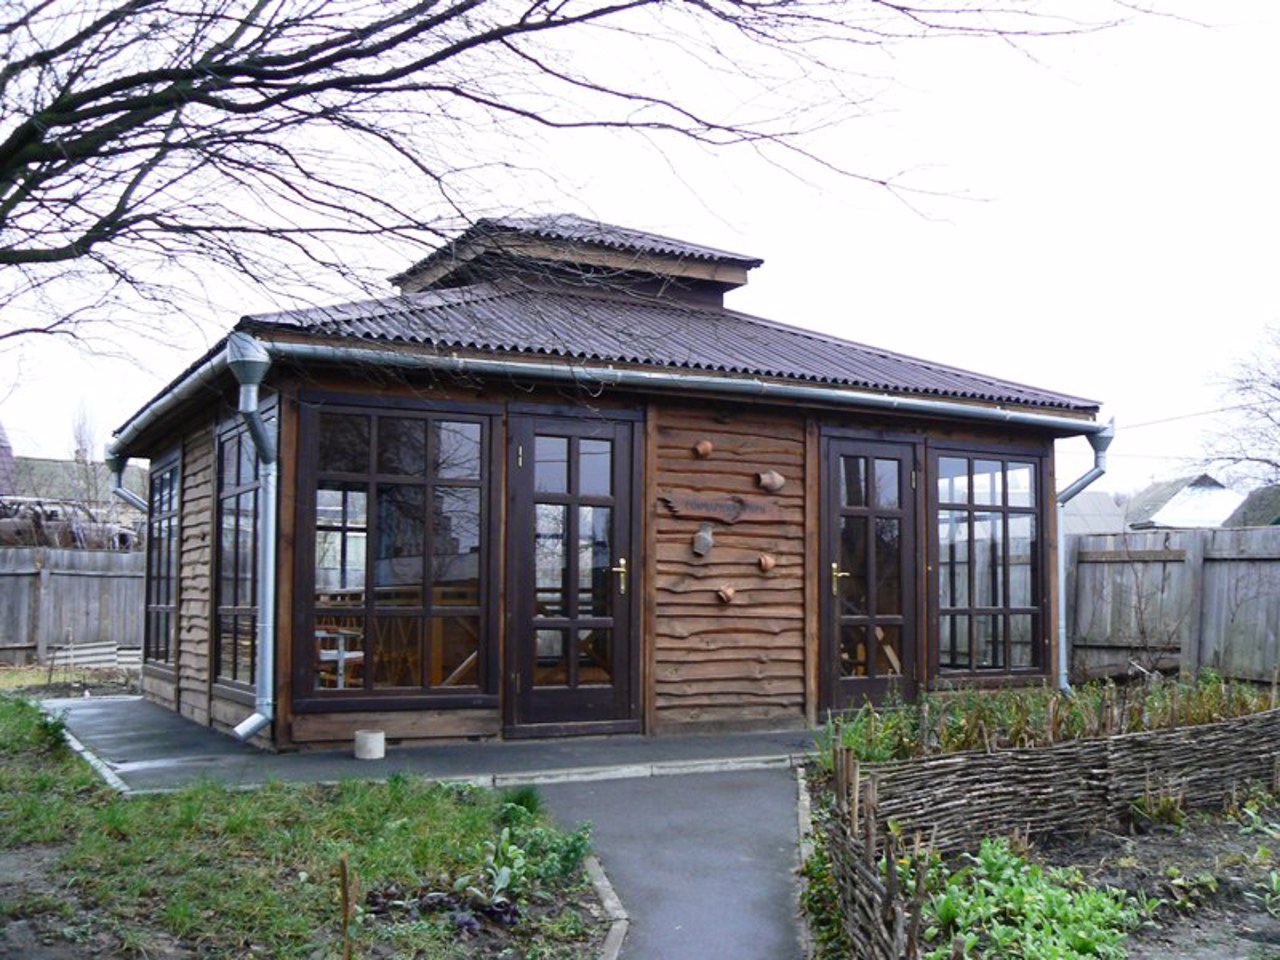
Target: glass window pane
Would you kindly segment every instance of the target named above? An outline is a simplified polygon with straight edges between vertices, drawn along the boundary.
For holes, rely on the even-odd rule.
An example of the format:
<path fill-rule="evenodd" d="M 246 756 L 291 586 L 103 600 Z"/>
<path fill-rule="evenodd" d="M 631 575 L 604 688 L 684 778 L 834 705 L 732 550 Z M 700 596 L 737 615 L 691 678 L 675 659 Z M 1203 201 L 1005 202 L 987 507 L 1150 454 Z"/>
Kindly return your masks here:
<path fill-rule="evenodd" d="M 256 452 L 250 437 L 246 433 L 242 433 L 237 436 L 239 451 L 238 484 L 242 486 L 253 483 L 257 475 L 257 465 Z"/>
<path fill-rule="evenodd" d="M 457 606 L 478 606 L 480 593 L 481 527 L 481 501 L 479 488 L 462 487 L 458 488 L 437 487 L 434 492 L 432 578 L 432 603 L 436 605 Z"/>
<path fill-rule="evenodd" d="M 578 630 L 578 685 L 611 684 L 613 677 L 612 630 L 603 628 L 593 628 Z"/>
<path fill-rule="evenodd" d="M 223 613 L 218 616 L 217 621 L 219 645 L 219 654 L 217 658 L 217 674 L 220 679 L 233 680 L 235 673 L 235 634 L 237 627 L 237 619 L 234 615 Z"/>
<path fill-rule="evenodd" d="M 938 499 L 940 503 L 957 503 L 962 504 L 968 502 L 968 462 L 966 458 L 948 457 L 938 457 Z"/>
<path fill-rule="evenodd" d="M 219 550 L 218 563 L 219 572 L 218 589 L 218 605 L 223 606 L 234 606 L 235 602 L 237 545 L 236 516 L 233 506 L 234 500 L 225 502 L 220 522 Z"/>
<path fill-rule="evenodd" d="M 315 564 L 315 582 L 317 606 L 359 606 L 364 605 L 367 496 L 362 485 L 331 482 L 323 485 L 317 492 Z"/>
<path fill-rule="evenodd" d="M 564 437 L 540 436 L 535 438 L 534 465 L 535 491 L 547 493 L 568 493 L 568 474 L 569 440 Z"/>
<path fill-rule="evenodd" d="M 1035 467 L 1033 463 L 1010 462 L 1007 469 L 1008 495 L 1008 505 L 1012 507 L 1030 507 L 1035 505 Z"/>
<path fill-rule="evenodd" d="M 430 683 L 433 687 L 478 687 L 480 680 L 479 675 L 480 623 L 479 618 L 474 616 L 432 617 L 430 651 L 431 660 Z"/>
<path fill-rule="evenodd" d="M 836 589 L 839 600 L 839 614 L 844 615 L 866 615 L 869 611 L 867 556 L 867 532 L 868 518 L 864 515 L 841 517 L 840 522 L 840 536 L 838 546 L 839 574 L 846 574 L 838 577 Z"/>
<path fill-rule="evenodd" d="M 238 516 L 237 520 L 236 561 L 237 583 L 233 602 L 239 606 L 252 606 L 255 602 L 256 536 L 256 490 L 238 496 L 235 501 Z"/>
<path fill-rule="evenodd" d="M 578 543 L 579 585 L 578 616 L 608 617 L 612 615 L 612 575 L 611 507 L 580 506 L 579 510 Z"/>
<path fill-rule="evenodd" d="M 891 676 L 902 676 L 901 627 L 894 625 L 877 625 L 872 630 L 875 640 L 875 674 L 882 677 Z"/>
<path fill-rule="evenodd" d="M 1003 618 L 999 616 L 981 615 L 974 617 L 977 660 L 975 665 L 976 669 L 1000 669 L 1004 667 L 1003 638 L 1001 628 Z"/>
<path fill-rule="evenodd" d="M 900 466 L 899 461 L 891 459 L 876 459 L 874 476 L 875 506 L 883 508 L 895 509 L 900 507 Z"/>
<path fill-rule="evenodd" d="M 867 494 L 866 459 L 862 457 L 845 456 L 841 457 L 840 482 L 841 487 L 840 502 L 844 507 L 865 507 L 867 503 Z"/>
<path fill-rule="evenodd" d="M 364 618 L 359 616 L 317 616 L 314 632 L 316 655 L 314 670 L 316 687 L 322 689 L 335 689 L 364 688 Z"/>
<path fill-rule="evenodd" d="M 610 496 L 612 492 L 612 442 L 608 440 L 583 439 L 579 443 L 579 494 L 586 496 Z"/>
<path fill-rule="evenodd" d="M 369 468 L 370 438 L 369 417 L 361 415 L 322 413 L 319 417 L 319 446 L 318 469 L 327 472 L 366 473 Z"/>
<path fill-rule="evenodd" d="M 1029 515 L 1012 514 L 1008 517 L 1009 533 L 1009 607 L 1034 607 L 1038 601 L 1035 594 L 1033 573 L 1038 549 L 1036 534 L 1036 517 Z"/>
<path fill-rule="evenodd" d="M 840 627 L 840 671 L 842 677 L 862 677 L 867 675 L 868 667 L 867 644 L 867 626 L 844 626 Z"/>
<path fill-rule="evenodd" d="M 1035 656 L 1037 645 L 1034 640 L 1034 626 L 1035 618 L 1030 614 L 1012 614 L 1008 617 L 1009 625 L 1010 655 L 1010 668 L 1031 668 L 1037 666 Z"/>
<path fill-rule="evenodd" d="M 969 618 L 963 615 L 940 617 L 940 640 L 939 644 L 940 666 L 944 669 L 969 669 L 970 664 L 969 641 Z"/>
<path fill-rule="evenodd" d="M 568 658 L 566 652 L 567 631 L 560 629 L 538 629 L 535 634 L 535 652 L 536 660 L 533 673 L 533 682 L 535 686 L 568 686 Z"/>
<path fill-rule="evenodd" d="M 377 606 L 422 606 L 425 520 L 425 489 L 417 486 L 382 484 L 377 487 L 376 498 L 375 557 L 373 567 L 374 601 Z M 375 686 L 379 682 L 375 674 Z"/>
<path fill-rule="evenodd" d="M 875 518 L 876 615 L 900 615 L 903 611 L 903 585 L 901 573 L 902 565 L 901 520 L 894 518 Z"/>
<path fill-rule="evenodd" d="M 233 433 L 221 441 L 218 483 L 219 492 L 236 487 L 238 483 L 238 466 L 239 460 L 238 437 Z"/>
<path fill-rule="evenodd" d="M 377 425 L 377 471 L 383 474 L 420 476 L 425 472 L 426 456 L 426 424 L 424 420 L 381 417 Z"/>
<path fill-rule="evenodd" d="M 974 504 L 1000 506 L 1003 502 L 1003 482 L 1002 463 L 998 461 L 978 459 L 974 461 L 972 481 L 973 493 Z"/>
<path fill-rule="evenodd" d="M 373 658 L 372 675 L 374 688 L 419 688 L 422 683 L 423 622 L 420 616 L 388 616 L 374 618 L 372 654 Z"/>
<path fill-rule="evenodd" d="M 568 559 L 566 548 L 567 506 L 553 504 L 536 504 L 535 536 L 536 615 L 546 617 L 562 617 L 568 615 L 567 598 Z"/>
<path fill-rule="evenodd" d="M 444 479 L 481 479 L 481 444 L 482 432 L 480 423 L 447 421 L 432 424 L 435 476 Z"/>
<path fill-rule="evenodd" d="M 973 529 L 974 583 L 973 604 L 979 607 L 998 607 L 1004 604 L 1004 587 L 1003 538 L 1004 519 L 1002 514 L 979 513 L 974 515 Z"/>
<path fill-rule="evenodd" d="M 939 551 L 938 577 L 940 606 L 944 608 L 966 607 L 970 606 L 969 529 L 968 513 L 961 511 L 940 511 L 938 523 Z"/>

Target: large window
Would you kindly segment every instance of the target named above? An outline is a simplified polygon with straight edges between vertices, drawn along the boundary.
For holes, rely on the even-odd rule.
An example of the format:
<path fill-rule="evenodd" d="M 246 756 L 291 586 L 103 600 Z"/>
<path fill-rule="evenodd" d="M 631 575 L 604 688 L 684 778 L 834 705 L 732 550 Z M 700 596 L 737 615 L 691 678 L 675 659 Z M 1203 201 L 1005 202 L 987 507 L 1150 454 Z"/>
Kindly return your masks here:
<path fill-rule="evenodd" d="M 321 698 L 457 696 L 479 695 L 491 685 L 486 638 L 486 586 L 489 557 L 489 418 L 456 413 L 326 407 L 309 413 L 308 441 L 315 453 L 314 491 L 310 501 L 314 541 L 310 591 L 313 601 L 306 642 L 310 689 Z"/>
<path fill-rule="evenodd" d="M 256 656 L 258 531 L 259 463 L 252 440 L 246 427 L 237 422 L 221 431 L 218 439 L 216 616 L 214 632 L 214 671 L 218 682 L 252 686 L 255 680 Z"/>
<path fill-rule="evenodd" d="M 152 465 L 149 481 L 147 541 L 146 610 L 144 658 L 149 665 L 172 666 L 175 650 L 177 589 L 178 585 L 179 516 L 180 508 L 178 459 L 175 455 L 158 461 Z"/>
<path fill-rule="evenodd" d="M 950 451 L 937 453 L 931 461 L 936 484 L 937 663 L 941 672 L 983 674 L 1044 670 L 1046 657 L 1041 517 L 1041 461 L 1034 457 Z"/>

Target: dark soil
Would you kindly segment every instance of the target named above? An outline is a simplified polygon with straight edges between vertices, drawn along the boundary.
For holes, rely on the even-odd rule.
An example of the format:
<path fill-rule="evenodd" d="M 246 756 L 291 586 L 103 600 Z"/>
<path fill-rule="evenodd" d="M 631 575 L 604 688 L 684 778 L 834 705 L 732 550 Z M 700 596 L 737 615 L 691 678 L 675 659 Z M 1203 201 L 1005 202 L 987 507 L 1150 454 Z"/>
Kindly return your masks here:
<path fill-rule="evenodd" d="M 1280 820 L 1280 809 L 1263 810 L 1252 831 L 1237 818 L 1191 814 L 1180 828 L 1160 824 L 1135 834 L 1098 833 L 1086 839 L 1042 847 L 1041 858 L 1053 864 L 1075 864 L 1094 885 L 1113 887 L 1165 901 L 1153 925 L 1130 935 L 1127 945 L 1129 958 L 1140 960 L 1280 960 L 1280 920 L 1268 913 L 1260 899 L 1264 889 L 1258 885 L 1280 869 L 1280 839 L 1273 825 Z M 1271 906 L 1280 912 L 1280 901 Z"/>

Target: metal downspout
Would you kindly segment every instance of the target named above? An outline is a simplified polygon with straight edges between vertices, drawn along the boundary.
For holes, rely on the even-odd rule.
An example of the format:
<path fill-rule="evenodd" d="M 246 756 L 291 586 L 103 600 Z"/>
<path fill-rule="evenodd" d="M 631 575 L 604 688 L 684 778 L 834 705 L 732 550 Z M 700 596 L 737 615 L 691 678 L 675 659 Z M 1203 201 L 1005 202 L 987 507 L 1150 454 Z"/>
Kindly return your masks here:
<path fill-rule="evenodd" d="M 275 675 L 277 505 L 278 453 L 276 443 L 259 411 L 259 388 L 271 364 L 271 358 L 260 343 L 249 335 L 237 332 L 228 337 L 226 348 L 226 364 L 240 384 L 238 411 L 248 430 L 260 462 L 258 508 L 258 563 L 255 698 L 255 712 L 234 728 L 235 735 L 242 740 L 248 740 L 272 723 L 274 716 L 274 691 Z"/>
<path fill-rule="evenodd" d="M 1058 547 L 1057 552 L 1058 598 L 1058 688 L 1068 694 L 1073 693 L 1069 681 L 1069 666 L 1068 635 L 1066 619 L 1066 545 L 1063 530 L 1064 508 L 1067 503 L 1103 475 L 1106 469 L 1106 453 L 1115 435 L 1114 418 L 1098 432 L 1091 434 L 1087 438 L 1094 451 L 1094 465 L 1082 476 L 1058 493 L 1056 497 Z"/>
<path fill-rule="evenodd" d="M 125 487 L 123 479 L 124 471 L 127 465 L 127 459 L 115 453 L 112 446 L 108 445 L 105 455 L 105 463 L 113 477 L 112 494 L 126 502 L 146 515 L 149 509 L 147 501 Z"/>

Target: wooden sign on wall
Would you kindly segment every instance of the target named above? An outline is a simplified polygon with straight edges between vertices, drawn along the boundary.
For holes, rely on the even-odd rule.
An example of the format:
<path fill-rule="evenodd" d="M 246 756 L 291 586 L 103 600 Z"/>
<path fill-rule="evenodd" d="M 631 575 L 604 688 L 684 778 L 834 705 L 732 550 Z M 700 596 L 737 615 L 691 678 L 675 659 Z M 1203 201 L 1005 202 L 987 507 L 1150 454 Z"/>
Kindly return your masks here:
<path fill-rule="evenodd" d="M 717 521 L 731 525 L 743 520 L 766 522 L 780 522 L 784 519 L 781 507 L 775 500 L 737 495 L 710 495 L 690 493 L 663 493 L 656 498 L 673 515 L 684 519 Z"/>

